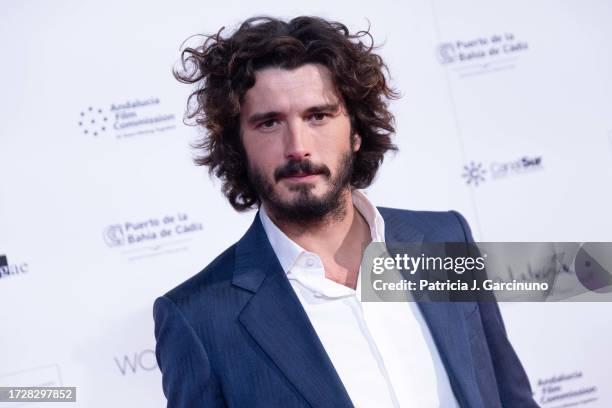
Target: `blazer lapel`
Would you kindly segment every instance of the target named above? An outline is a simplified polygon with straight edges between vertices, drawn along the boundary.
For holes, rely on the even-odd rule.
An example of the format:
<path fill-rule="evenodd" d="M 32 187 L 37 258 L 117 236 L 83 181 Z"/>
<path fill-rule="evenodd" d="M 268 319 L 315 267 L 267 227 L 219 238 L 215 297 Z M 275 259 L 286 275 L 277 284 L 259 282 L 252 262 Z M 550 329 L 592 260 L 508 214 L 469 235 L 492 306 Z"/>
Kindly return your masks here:
<path fill-rule="evenodd" d="M 245 235 L 239 242 L 236 249 L 236 267 L 232 284 L 254 293 L 239 315 L 238 320 L 254 340 L 309 404 L 314 407 L 323 406 L 352 407 L 351 400 L 285 274 L 268 240 L 257 213 L 253 223 Z"/>
<path fill-rule="evenodd" d="M 466 315 L 473 311 L 475 306 L 474 302 L 442 302 L 420 301 L 417 304 L 426 322 L 446 370 L 455 396 L 462 407 L 484 407 L 476 376 L 474 372 L 474 362 L 472 356 L 469 333 L 466 323 Z M 403 243 L 420 244 L 424 242 L 430 243 L 422 232 L 412 226 L 406 213 L 398 210 L 391 210 L 384 208 L 378 208 L 385 222 L 385 242 L 392 244 Z"/>

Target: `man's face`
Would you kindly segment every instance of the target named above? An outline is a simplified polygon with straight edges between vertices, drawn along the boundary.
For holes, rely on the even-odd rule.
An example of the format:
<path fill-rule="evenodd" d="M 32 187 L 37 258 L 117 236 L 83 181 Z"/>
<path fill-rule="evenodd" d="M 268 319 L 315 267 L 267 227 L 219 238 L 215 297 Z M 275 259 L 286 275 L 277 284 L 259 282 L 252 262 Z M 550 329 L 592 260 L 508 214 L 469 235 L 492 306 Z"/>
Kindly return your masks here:
<path fill-rule="evenodd" d="M 342 204 L 341 196 L 346 190 L 351 177 L 354 152 L 359 149 L 361 140 L 358 134 L 351 135 L 350 119 L 342 102 L 336 94 L 329 69 L 319 64 L 306 64 L 292 70 L 270 67 L 256 72 L 256 83 L 245 95 L 240 117 L 243 144 L 248 158 L 249 178 L 264 204 L 279 218 L 286 218 L 295 222 L 308 222 L 334 211 L 338 211 Z"/>

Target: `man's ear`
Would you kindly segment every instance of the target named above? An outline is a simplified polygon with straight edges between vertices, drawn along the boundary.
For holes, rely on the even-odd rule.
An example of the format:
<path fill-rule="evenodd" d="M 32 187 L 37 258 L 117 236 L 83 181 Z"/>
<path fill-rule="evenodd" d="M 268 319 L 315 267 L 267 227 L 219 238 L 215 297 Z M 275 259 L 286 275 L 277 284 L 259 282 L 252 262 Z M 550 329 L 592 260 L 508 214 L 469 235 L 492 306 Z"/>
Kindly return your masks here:
<path fill-rule="evenodd" d="M 354 152 L 356 152 L 360 149 L 361 145 L 361 137 L 356 131 L 352 136 L 353 140 L 352 141 L 352 147 Z"/>

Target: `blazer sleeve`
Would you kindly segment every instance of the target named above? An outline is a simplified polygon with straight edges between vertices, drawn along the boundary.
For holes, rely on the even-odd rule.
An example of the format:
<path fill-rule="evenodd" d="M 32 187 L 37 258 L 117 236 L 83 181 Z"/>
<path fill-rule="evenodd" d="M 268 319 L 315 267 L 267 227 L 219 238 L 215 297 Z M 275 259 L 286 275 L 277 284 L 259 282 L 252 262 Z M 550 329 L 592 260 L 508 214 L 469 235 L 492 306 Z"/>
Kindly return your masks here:
<path fill-rule="evenodd" d="M 162 383 L 163 391 L 167 399 L 167 408 L 216 407 L 226 407 L 219 384 L 212 370 L 205 348 L 188 321 L 175 303 L 166 296 L 160 296 L 154 303 L 153 312 L 155 327 L 156 349 L 156 358 L 162 374 Z"/>
<path fill-rule="evenodd" d="M 500 310 L 497 301 L 477 301 L 485 335 L 494 369 L 501 401 L 503 407 L 537 408 L 538 404 L 534 401 L 533 394 L 527 375 L 521 363 L 508 338 Z M 456 211 L 452 211 L 461 225 L 467 242 L 474 242 L 470 227 L 464 217 Z"/>

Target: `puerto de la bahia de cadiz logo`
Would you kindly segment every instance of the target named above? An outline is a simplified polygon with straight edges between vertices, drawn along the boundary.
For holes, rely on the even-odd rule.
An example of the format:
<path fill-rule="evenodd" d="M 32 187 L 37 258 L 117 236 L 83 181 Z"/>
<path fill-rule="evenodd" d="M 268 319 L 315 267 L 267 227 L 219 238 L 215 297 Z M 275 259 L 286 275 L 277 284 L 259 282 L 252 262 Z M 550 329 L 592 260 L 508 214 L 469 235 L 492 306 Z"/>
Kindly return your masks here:
<path fill-rule="evenodd" d="M 26 262 L 14 262 L 16 261 L 10 262 L 7 254 L 0 254 L 0 280 L 2 280 L 9 277 L 13 277 L 25 275 L 29 273 L 29 264 Z"/>
<path fill-rule="evenodd" d="M 84 136 L 102 139 L 107 138 L 122 139 L 165 132 L 177 128 L 177 117 L 173 112 L 169 112 L 157 97 L 142 99 L 132 99 L 106 105 L 86 105 L 79 112 L 77 118 L 77 129 Z"/>
<path fill-rule="evenodd" d="M 497 34 L 481 36 L 444 42 L 438 45 L 436 49 L 436 55 L 439 62 L 459 77 L 463 78 L 512 69 L 516 67 L 522 55 L 529 50 L 529 43 L 520 39 L 512 32 L 503 32 Z"/>
<path fill-rule="evenodd" d="M 203 224 L 191 218 L 189 214 L 180 211 L 157 216 L 125 221 L 108 225 L 102 229 L 102 237 L 107 247 L 120 253 L 130 261 L 156 256 L 184 251 L 188 249 L 191 241 L 203 231 Z"/>
<path fill-rule="evenodd" d="M 497 180 L 509 177 L 525 175 L 543 169 L 542 155 L 534 156 L 525 155 L 514 159 L 505 161 L 492 161 L 487 163 L 479 161 L 470 161 L 463 166 L 461 176 L 467 185 L 477 187 L 490 180 Z"/>

